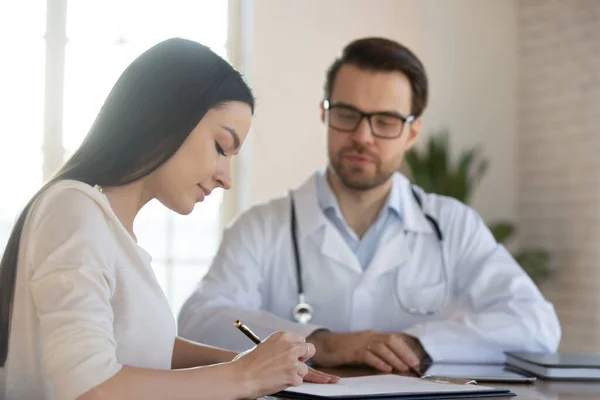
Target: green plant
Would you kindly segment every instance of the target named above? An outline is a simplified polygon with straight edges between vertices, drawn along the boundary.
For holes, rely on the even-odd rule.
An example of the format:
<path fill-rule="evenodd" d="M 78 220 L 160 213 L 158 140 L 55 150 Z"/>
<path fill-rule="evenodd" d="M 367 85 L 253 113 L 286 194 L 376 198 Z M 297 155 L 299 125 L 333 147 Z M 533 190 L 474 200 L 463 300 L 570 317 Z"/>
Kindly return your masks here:
<path fill-rule="evenodd" d="M 449 133 L 444 130 L 430 135 L 422 150 L 414 148 L 405 153 L 405 167 L 403 171 L 414 183 L 420 186 L 427 192 L 449 196 L 469 205 L 473 192 L 489 168 L 489 161 L 481 156 L 481 149 L 475 148 L 464 151 L 459 155 L 456 162 L 452 162 L 449 141 Z M 545 249 L 537 248 L 521 249 L 512 255 L 534 281 L 538 282 L 549 275 L 549 254 Z M 504 221 L 492 223 L 489 227 L 496 240 L 500 243 L 505 243 L 517 232 L 514 224 Z"/>

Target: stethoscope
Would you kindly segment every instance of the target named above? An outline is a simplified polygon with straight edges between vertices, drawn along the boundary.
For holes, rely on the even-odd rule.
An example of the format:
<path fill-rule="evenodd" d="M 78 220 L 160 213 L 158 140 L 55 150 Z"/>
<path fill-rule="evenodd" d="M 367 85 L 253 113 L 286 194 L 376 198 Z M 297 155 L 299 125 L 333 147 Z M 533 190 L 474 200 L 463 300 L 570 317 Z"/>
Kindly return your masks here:
<path fill-rule="evenodd" d="M 314 312 L 312 306 L 306 302 L 304 291 L 302 275 L 302 268 L 299 253 L 297 237 L 297 222 L 295 205 L 291 191 L 289 195 L 291 206 L 291 234 L 294 257 L 296 269 L 296 275 L 298 294 L 298 303 L 294 308 L 293 313 L 293 317 L 295 321 L 301 324 L 307 324 L 312 320 Z M 448 296 L 446 288 L 447 286 L 447 276 L 445 259 L 442 247 L 441 251 L 442 265 L 445 282 L 444 297 L 440 307 L 434 311 L 421 311 L 412 307 L 406 307 L 398 295 L 398 302 L 408 313 L 416 315 L 427 316 L 433 315 L 439 312 L 443 308 Z M 441 247 L 442 246 L 443 236 L 438 223 L 434 218 L 423 210 L 422 200 L 413 187 L 411 187 L 411 191 L 414 198 L 422 212 L 433 228 Z"/>

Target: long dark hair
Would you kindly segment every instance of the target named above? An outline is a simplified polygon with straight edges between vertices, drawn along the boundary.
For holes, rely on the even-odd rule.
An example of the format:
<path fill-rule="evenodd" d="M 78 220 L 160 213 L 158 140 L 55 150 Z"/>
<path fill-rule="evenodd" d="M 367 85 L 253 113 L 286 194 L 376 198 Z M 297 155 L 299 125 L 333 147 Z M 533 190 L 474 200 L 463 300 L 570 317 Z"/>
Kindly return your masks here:
<path fill-rule="evenodd" d="M 54 176 L 33 196 L 18 218 L 13 228 L 0 263 L 0 366 L 4 366 L 7 358 L 11 316 L 13 305 L 20 241 L 24 225 L 30 208 L 44 190 L 59 180 L 72 179 L 92 185 L 117 186 L 128 184 L 150 174 L 168 160 L 179 148 L 194 128 L 209 110 L 227 101 L 241 101 L 248 104 L 254 111 L 254 99 L 250 89 L 236 70 L 208 48 L 196 42 L 178 38 L 174 38 L 159 43 L 142 54 L 127 67 L 113 87 L 90 130 L 79 148 Z"/>

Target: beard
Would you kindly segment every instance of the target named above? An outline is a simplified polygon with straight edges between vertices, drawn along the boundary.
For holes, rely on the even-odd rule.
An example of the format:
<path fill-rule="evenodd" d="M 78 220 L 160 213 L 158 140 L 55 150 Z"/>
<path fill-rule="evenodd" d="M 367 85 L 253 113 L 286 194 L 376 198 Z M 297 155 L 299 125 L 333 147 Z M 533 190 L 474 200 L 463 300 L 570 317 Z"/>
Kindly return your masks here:
<path fill-rule="evenodd" d="M 378 155 L 371 152 L 364 146 L 354 142 L 352 145 L 341 149 L 336 153 L 329 151 L 330 164 L 343 185 L 350 189 L 358 191 L 367 191 L 377 187 L 385 183 L 399 167 L 389 166 L 385 166 Z M 373 162 L 366 165 L 362 165 L 354 164 L 345 157 L 350 154 L 366 158 Z"/>

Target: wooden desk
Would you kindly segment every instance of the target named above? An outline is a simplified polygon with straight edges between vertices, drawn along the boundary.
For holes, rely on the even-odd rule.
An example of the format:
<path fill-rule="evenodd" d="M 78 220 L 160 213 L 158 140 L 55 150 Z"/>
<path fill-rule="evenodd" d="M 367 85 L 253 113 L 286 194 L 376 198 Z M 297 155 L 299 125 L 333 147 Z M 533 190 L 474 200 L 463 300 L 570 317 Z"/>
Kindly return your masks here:
<path fill-rule="evenodd" d="M 600 399 L 600 382 L 577 382 L 555 381 L 547 381 L 538 379 L 534 384 L 489 384 L 481 381 L 481 385 L 486 386 L 511 389 L 518 396 L 508 397 L 497 397 L 497 399 L 541 400 L 565 400 Z M 322 371 L 344 377 L 372 375 L 378 373 L 370 369 L 364 368 L 342 368 L 338 369 L 321 369 Z M 277 399 L 282 400 L 287 399 L 284 397 L 265 397 L 264 400 L 272 400 Z"/>

